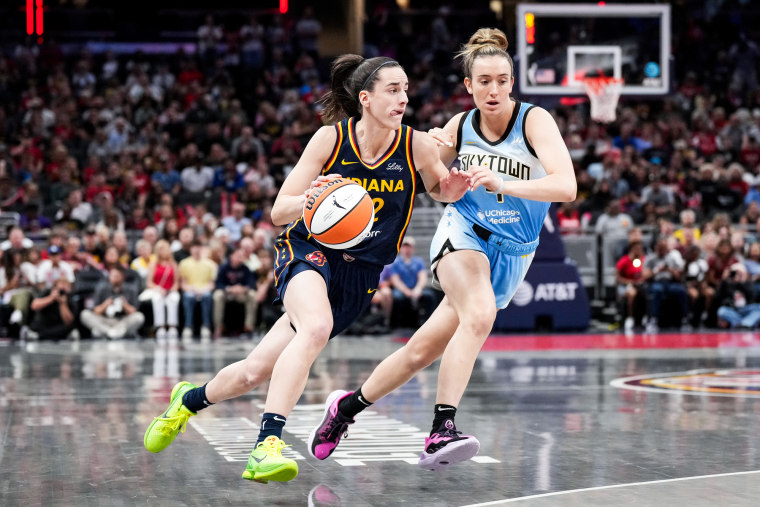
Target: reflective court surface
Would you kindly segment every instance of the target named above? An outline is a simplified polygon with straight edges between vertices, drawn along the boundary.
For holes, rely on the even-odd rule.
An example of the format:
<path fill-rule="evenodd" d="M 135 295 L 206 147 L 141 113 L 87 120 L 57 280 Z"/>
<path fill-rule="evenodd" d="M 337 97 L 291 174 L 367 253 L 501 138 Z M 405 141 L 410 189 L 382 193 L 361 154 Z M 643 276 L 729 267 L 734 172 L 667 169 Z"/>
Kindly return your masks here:
<path fill-rule="evenodd" d="M 157 455 L 143 449 L 143 433 L 153 418 L 166 408 L 173 385 L 180 379 L 202 384 L 225 365 L 244 357 L 255 343 L 231 340 L 214 343 L 158 347 L 150 341 L 30 343 L 2 342 L 0 349 L 0 506 L 202 505 L 463 506 L 475 505 L 580 506 L 636 505 L 757 506 L 760 495 L 760 338 L 754 333 L 721 333 L 717 334 L 494 336 L 485 345 L 457 414 L 457 427 L 481 440 L 480 455 L 441 474 L 422 470 L 416 464 L 432 420 L 438 362 L 402 388 L 362 413 L 331 458 L 323 462 L 310 458 L 305 442 L 322 415 L 324 398 L 334 389 L 356 389 L 383 357 L 402 345 L 400 337 L 338 337 L 329 344 L 312 370 L 305 394 L 288 420 L 282 440 L 291 445 L 283 453 L 298 460 L 300 475 L 288 483 L 259 484 L 240 478 L 255 440 L 267 386 L 202 411 L 169 448 Z"/>

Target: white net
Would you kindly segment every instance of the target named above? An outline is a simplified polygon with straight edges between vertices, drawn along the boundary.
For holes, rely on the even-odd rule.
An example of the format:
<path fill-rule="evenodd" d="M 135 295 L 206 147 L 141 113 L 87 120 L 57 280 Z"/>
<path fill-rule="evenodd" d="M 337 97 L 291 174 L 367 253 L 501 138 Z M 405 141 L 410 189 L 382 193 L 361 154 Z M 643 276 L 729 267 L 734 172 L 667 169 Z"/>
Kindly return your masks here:
<path fill-rule="evenodd" d="M 602 77 L 594 77 L 584 79 L 585 90 L 590 99 L 591 109 L 590 114 L 592 119 L 599 122 L 608 123 L 613 122 L 616 117 L 616 109 L 623 85 L 623 80 L 618 78 Z"/>

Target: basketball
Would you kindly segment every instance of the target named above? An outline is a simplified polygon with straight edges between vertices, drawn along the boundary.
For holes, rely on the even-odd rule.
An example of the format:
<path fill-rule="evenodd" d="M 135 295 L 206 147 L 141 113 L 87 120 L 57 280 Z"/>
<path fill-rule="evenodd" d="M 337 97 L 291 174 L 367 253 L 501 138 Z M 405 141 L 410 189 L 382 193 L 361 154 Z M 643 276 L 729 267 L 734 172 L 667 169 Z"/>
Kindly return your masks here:
<path fill-rule="evenodd" d="M 314 188 L 307 198 L 303 210 L 303 216 L 306 227 L 314 238 L 321 244 L 334 249 L 346 249 L 358 245 L 367 235 L 371 229 L 374 221 L 374 206 L 372 200 L 366 190 L 358 184 L 348 179 L 338 178 L 324 183 Z"/>

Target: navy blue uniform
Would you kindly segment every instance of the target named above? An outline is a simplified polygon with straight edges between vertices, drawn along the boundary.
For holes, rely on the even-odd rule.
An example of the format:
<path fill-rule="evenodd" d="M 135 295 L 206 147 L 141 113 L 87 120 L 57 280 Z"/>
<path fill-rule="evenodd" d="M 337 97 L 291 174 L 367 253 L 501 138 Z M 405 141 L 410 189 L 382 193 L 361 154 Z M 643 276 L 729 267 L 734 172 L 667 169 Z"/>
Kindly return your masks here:
<path fill-rule="evenodd" d="M 291 278 L 304 270 L 317 270 L 325 280 L 332 309 L 334 323 L 331 338 L 346 328 L 369 307 L 374 292 L 377 288 L 380 274 L 384 266 L 393 262 L 397 255 L 411 216 L 415 194 L 424 191 L 424 186 L 414 166 L 411 147 L 413 130 L 404 124 L 399 128 L 388 150 L 376 161 L 369 163 L 361 159 L 354 130 L 356 118 L 348 118 L 335 125 L 337 140 L 331 156 L 322 171 L 322 175 L 339 174 L 362 185 L 373 200 L 375 211 L 375 221 L 368 237 L 355 247 L 343 250 L 334 250 L 320 244 L 311 237 L 301 218 L 291 223 L 275 241 L 275 284 L 281 299 Z"/>

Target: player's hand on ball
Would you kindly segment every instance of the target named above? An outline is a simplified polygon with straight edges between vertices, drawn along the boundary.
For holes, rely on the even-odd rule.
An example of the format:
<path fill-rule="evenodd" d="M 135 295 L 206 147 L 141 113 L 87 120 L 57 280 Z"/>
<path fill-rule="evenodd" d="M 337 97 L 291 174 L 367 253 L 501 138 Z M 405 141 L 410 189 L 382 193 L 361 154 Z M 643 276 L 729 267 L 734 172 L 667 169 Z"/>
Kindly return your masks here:
<path fill-rule="evenodd" d="M 307 198 L 314 188 L 316 188 L 327 182 L 335 179 L 342 178 L 342 176 L 338 174 L 330 174 L 328 175 L 319 175 L 315 180 L 311 182 L 310 186 L 305 192 L 304 194 Z"/>
<path fill-rule="evenodd" d="M 448 132 L 441 128 L 432 128 L 427 132 L 436 142 L 438 146 L 444 146 L 453 147 L 453 138 Z"/>

